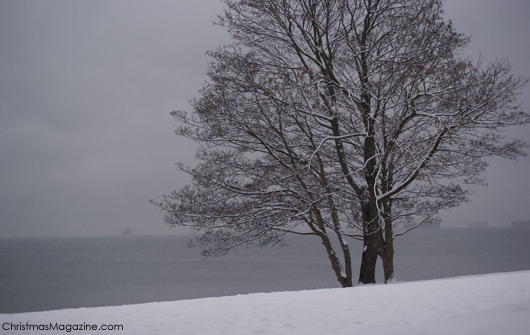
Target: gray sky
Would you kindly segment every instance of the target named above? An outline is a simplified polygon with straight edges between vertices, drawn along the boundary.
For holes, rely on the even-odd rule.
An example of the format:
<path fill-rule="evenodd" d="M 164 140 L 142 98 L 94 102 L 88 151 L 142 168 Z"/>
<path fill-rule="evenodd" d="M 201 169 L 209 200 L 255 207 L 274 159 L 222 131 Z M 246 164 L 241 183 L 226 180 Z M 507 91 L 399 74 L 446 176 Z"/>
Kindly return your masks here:
<path fill-rule="evenodd" d="M 223 8 L 219 0 L 39 0 L 0 0 L 0 236 L 33 236 L 118 234 L 127 226 L 137 233 L 156 234 L 169 232 L 162 222 L 161 213 L 147 202 L 186 184 L 187 177 L 175 171 L 175 162 L 192 160 L 194 153 L 193 145 L 174 135 L 176 124 L 168 113 L 176 109 L 190 109 L 187 100 L 196 95 L 206 71 L 207 61 L 204 52 L 228 41 L 227 34 L 211 24 Z M 458 31 L 473 35 L 470 53 L 492 59 L 498 56 L 509 58 L 517 74 L 530 75 L 530 20 L 530 3 L 526 0 L 447 0 L 446 15 L 453 20 Z M 442 216 L 447 226 L 470 221 L 487 220 L 494 224 L 508 224 L 512 218 L 530 219 L 530 159 L 523 158 L 516 162 L 493 160 L 487 174 L 488 188 L 477 188 L 471 202 Z M 530 129 L 515 129 L 514 134 L 530 142 Z M 526 87 L 520 98 L 530 108 L 530 87 Z"/>

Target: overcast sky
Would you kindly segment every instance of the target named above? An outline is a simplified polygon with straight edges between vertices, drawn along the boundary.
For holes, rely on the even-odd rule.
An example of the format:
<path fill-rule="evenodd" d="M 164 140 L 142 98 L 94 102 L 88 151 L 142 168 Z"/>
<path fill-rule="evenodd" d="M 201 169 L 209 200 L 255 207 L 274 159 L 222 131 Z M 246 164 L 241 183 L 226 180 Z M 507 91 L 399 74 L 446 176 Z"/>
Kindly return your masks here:
<path fill-rule="evenodd" d="M 203 53 L 229 41 L 222 28 L 211 25 L 223 8 L 219 0 L 0 0 L 0 236 L 118 235 L 126 226 L 141 234 L 162 234 L 168 231 L 157 208 L 148 203 L 149 199 L 156 199 L 187 182 L 187 177 L 176 172 L 175 162 L 193 160 L 194 145 L 174 135 L 176 125 L 168 112 L 177 109 L 189 109 L 188 99 L 196 95 L 206 71 L 207 60 Z M 487 59 L 505 57 L 511 60 L 517 74 L 530 76 L 530 2 L 526 0 L 447 0 L 446 15 L 453 20 L 458 31 L 472 35 L 471 55 L 481 54 Z M 486 220 L 493 224 L 508 224 L 513 219 L 530 219 L 530 159 L 523 158 L 516 162 L 492 160 L 487 175 L 488 188 L 477 188 L 472 201 L 443 215 L 444 224 L 449 226 L 470 221 Z M 512 133 L 530 142 L 530 129 L 518 128 Z M 522 91 L 521 100 L 530 109 L 530 86 Z"/>

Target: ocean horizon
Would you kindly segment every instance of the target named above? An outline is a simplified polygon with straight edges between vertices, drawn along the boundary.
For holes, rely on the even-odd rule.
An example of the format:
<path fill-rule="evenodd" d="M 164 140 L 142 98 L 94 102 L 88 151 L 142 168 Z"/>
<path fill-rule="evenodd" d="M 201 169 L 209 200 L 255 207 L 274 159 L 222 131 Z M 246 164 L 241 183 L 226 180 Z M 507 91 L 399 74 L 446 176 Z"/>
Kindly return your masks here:
<path fill-rule="evenodd" d="M 11 238 L 0 239 L 0 313 L 15 313 L 86 307 L 109 306 L 255 293 L 259 292 L 292 291 L 339 287 L 322 246 L 317 238 L 294 236 L 286 237 L 286 246 L 242 247 L 222 257 L 205 259 L 200 255 L 200 248 L 187 248 L 190 235 L 134 236 L 107 237 Z M 485 228 L 460 228 L 418 229 L 397 239 L 395 260 L 397 281 L 409 281 L 522 270 L 530 270 L 530 229 L 519 229 L 511 227 L 489 227 Z M 351 240 L 354 276 L 358 274 L 362 248 L 362 242 Z M 378 263 L 377 282 L 383 282 L 382 272 Z"/>

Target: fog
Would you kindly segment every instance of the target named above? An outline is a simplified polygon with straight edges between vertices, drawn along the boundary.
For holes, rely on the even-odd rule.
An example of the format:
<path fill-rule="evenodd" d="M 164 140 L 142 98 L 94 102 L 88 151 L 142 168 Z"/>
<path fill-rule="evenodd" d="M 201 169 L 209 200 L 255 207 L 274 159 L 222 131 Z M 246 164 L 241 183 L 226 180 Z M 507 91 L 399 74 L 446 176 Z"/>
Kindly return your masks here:
<path fill-rule="evenodd" d="M 128 226 L 137 234 L 167 234 L 169 229 L 163 225 L 161 213 L 147 202 L 186 184 L 188 177 L 175 171 L 176 161 L 193 162 L 194 144 L 174 135 L 176 125 L 169 112 L 176 109 L 189 109 L 188 99 L 195 96 L 205 78 L 207 63 L 205 52 L 229 41 L 228 36 L 220 27 L 211 25 L 223 8 L 219 0 L 142 1 L 136 0 L 49 1 L 7 0 L 0 2 L 0 236 L 117 235 Z M 530 46 L 528 42 L 530 3 L 525 0 L 471 0 L 465 1 L 447 0 L 446 15 L 453 20 L 458 31 L 473 36 L 469 54 L 492 60 L 496 57 L 509 58 L 516 74 L 530 76 Z M 530 219 L 530 159 L 524 157 L 518 161 L 492 160 L 486 174 L 487 187 L 477 187 L 471 201 L 442 215 L 443 226 L 465 225 L 469 221 L 488 221 L 493 225 L 506 225 L 513 219 Z M 530 141 L 529 128 L 517 128 L 510 135 Z M 530 107 L 530 86 L 522 92 L 520 101 Z"/>

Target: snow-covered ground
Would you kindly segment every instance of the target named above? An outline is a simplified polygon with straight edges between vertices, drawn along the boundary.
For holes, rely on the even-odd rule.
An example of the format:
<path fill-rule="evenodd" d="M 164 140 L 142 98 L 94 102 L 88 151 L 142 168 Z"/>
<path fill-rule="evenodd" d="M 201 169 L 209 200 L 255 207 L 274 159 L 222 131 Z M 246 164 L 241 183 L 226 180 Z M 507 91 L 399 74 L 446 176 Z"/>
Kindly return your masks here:
<path fill-rule="evenodd" d="M 330 289 L 290 292 L 264 293 L 235 296 L 109 307 L 71 309 L 15 314 L 0 314 L 0 334 L 118 334 L 180 334 L 224 334 L 356 334 L 370 335 L 379 334 L 405 335 L 424 334 L 439 334 L 522 335 L 530 333 L 530 271 L 524 271 L 438 280 L 399 283 L 386 285 L 370 285 L 344 289 Z M 123 330 L 87 331 L 75 331 L 76 327 L 89 325 L 123 325 Z M 42 328 L 56 324 L 59 330 L 51 331 L 22 329 L 32 325 Z"/>

